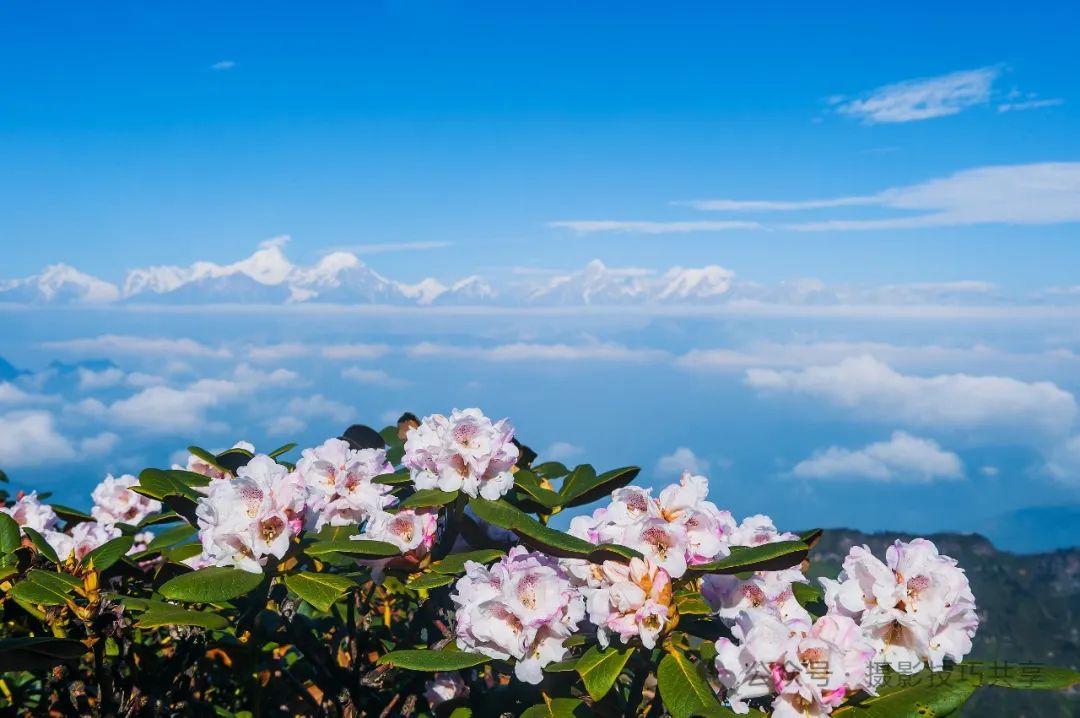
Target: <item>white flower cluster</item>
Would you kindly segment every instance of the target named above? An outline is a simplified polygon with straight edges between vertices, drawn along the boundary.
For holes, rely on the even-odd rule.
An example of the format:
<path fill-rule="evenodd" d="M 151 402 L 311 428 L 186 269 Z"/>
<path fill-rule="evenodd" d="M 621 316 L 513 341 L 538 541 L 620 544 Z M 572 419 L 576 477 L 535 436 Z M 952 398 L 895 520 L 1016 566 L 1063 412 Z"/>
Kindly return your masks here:
<path fill-rule="evenodd" d="M 705 477 L 683 474 L 679 484 L 668 485 L 656 499 L 651 494 L 652 490 L 630 486 L 613 491 L 611 505 L 596 510 L 591 516 L 573 518 L 569 533 L 592 543 L 616 543 L 638 550 L 672 579 L 683 577 L 689 566 L 703 564 L 729 555 L 728 538 L 736 528 L 729 512 L 720 510 L 708 499 L 708 482 Z"/>
<path fill-rule="evenodd" d="M 361 534 L 352 538 L 356 540 L 374 540 L 390 543 L 398 547 L 404 556 L 389 559 L 367 560 L 361 562 L 371 567 L 376 578 L 381 576 L 387 564 L 396 563 L 406 566 L 414 566 L 429 553 L 436 540 L 438 528 L 438 510 L 429 509 L 403 509 L 394 513 L 379 511 L 371 516 Z"/>
<path fill-rule="evenodd" d="M 238 471 L 235 479 L 212 481 L 207 488 L 207 495 L 199 500 L 196 510 L 204 560 L 212 565 L 233 566 L 251 572 L 259 573 L 269 556 L 283 558 L 291 540 L 301 529 L 306 498 L 304 485 L 300 477 L 266 455 L 257 455 Z"/>
<path fill-rule="evenodd" d="M 303 450 L 301 459 L 297 462 L 296 469 L 307 490 L 307 512 L 309 527 L 317 531 L 327 525 L 340 526 L 360 523 L 394 504 L 396 500 L 390 493 L 392 487 L 371 482 L 377 476 L 394 472 L 383 449 L 353 450 L 345 440 L 331 438 L 318 447 Z"/>
<path fill-rule="evenodd" d="M 50 505 L 41 503 L 35 490 L 28 494 L 22 494 L 18 496 L 16 502 L 10 507 L 2 507 L 0 511 L 7 514 L 21 527 L 27 527 L 42 534 L 53 529 L 59 519 Z"/>
<path fill-rule="evenodd" d="M 820 579 L 825 591 L 824 600 L 830 612 L 854 619 L 879 650 L 881 658 L 896 672 L 908 674 L 918 672 L 928 663 L 932 669 L 940 669 L 944 657 L 959 662 L 970 650 L 979 621 L 968 579 L 954 559 L 941 555 L 931 540 L 915 539 L 908 543 L 897 541 L 887 549 L 885 563 L 881 562 L 865 547 L 853 547 L 846 558 L 838 580 Z"/>
<path fill-rule="evenodd" d="M 185 466 L 174 464 L 171 468 L 185 470 L 203 475 L 213 479 L 220 479 L 225 477 L 226 473 L 220 469 L 208 463 L 203 459 L 193 454 L 189 454 Z M 239 441 L 232 446 L 231 449 L 241 449 L 250 453 L 254 454 L 255 450 L 254 445 L 246 441 Z"/>
<path fill-rule="evenodd" d="M 131 487 L 138 485 L 138 479 L 131 475 L 124 475 L 118 478 L 108 475 L 93 491 L 91 495 L 94 502 L 91 513 L 97 522 L 105 524 L 123 523 L 133 525 L 138 523 L 147 516 L 160 510 L 161 506 L 159 502 L 132 491 Z"/>
<path fill-rule="evenodd" d="M 515 545 L 507 555 L 489 568 L 475 562 L 466 562 L 466 574 L 457 581 L 452 599 L 456 605 L 456 634 L 458 645 L 464 650 L 478 652 L 496 659 L 516 658 L 515 674 L 520 680 L 534 684 L 541 683 L 543 666 L 564 659 L 568 651 L 562 643 L 576 630 L 585 613 L 583 596 L 572 585 L 568 574 L 556 559 Z"/>
<path fill-rule="evenodd" d="M 598 642 L 605 648 L 609 645 L 612 635 L 618 636 L 624 645 L 637 636 L 648 650 L 655 647 L 657 638 L 673 615 L 671 580 L 667 572 L 648 559 L 643 560 L 634 558 L 627 564 L 606 560 L 597 572 L 596 587 L 585 586 L 580 589 L 585 598 L 590 622 L 596 625 Z"/>
<path fill-rule="evenodd" d="M 406 436 L 403 464 L 410 470 L 413 482 L 418 489 L 439 489 L 445 491 L 462 491 L 469 496 L 494 500 L 507 493 L 513 485 L 512 469 L 519 456 L 519 450 L 512 442 L 515 428 L 505 419 L 493 423 L 477 409 L 455 410 L 448 417 L 440 414 L 425 417 L 419 426 L 411 428 Z"/>

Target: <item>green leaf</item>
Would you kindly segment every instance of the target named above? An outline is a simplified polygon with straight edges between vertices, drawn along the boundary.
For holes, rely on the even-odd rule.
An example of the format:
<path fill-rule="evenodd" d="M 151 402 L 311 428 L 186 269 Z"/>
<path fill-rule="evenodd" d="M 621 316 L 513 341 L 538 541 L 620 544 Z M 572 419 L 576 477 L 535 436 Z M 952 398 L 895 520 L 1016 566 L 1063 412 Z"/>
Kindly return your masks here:
<path fill-rule="evenodd" d="M 82 582 L 66 574 L 34 569 L 30 571 L 23 579 L 14 585 L 10 592 L 13 597 L 34 605 L 49 606 L 60 606 L 65 605 L 72 599 L 71 592 L 76 588 L 82 588 Z"/>
<path fill-rule="evenodd" d="M 687 718 L 720 705 L 705 677 L 704 666 L 692 663 L 682 651 L 675 650 L 662 657 L 657 672 L 658 686 L 665 707 L 673 718 Z"/>
<path fill-rule="evenodd" d="M 634 648 L 627 648 L 621 651 L 615 648 L 600 650 L 597 646 L 593 646 L 577 661 L 576 670 L 581 677 L 589 695 L 595 702 L 601 700 L 612 688 L 633 652 Z"/>
<path fill-rule="evenodd" d="M 358 539 L 335 540 L 315 542 L 304 549 L 306 554 L 313 557 L 318 557 L 330 554 L 341 554 L 358 558 L 386 558 L 400 555 L 401 551 L 398 547 L 391 543 L 379 541 Z"/>
<path fill-rule="evenodd" d="M 34 671 L 46 670 L 62 663 L 76 660 L 87 652 L 86 646 L 80 641 L 70 639 L 49 637 L 20 637 L 0 640 L 0 672 L 33 670 Z"/>
<path fill-rule="evenodd" d="M 399 505 L 400 508 L 418 508 L 439 507 L 453 502 L 457 497 L 459 493 L 458 491 L 447 492 L 436 489 L 420 489 L 402 501 Z"/>
<path fill-rule="evenodd" d="M 824 533 L 823 529 L 818 528 L 803 532 L 799 536 L 799 540 L 806 544 L 812 548 L 820 539 Z"/>
<path fill-rule="evenodd" d="M 1030 663 L 1007 663 L 991 664 L 974 662 L 962 664 L 951 669 L 955 673 L 967 674 L 973 672 L 977 673 L 982 679 L 983 684 L 1016 689 L 1033 690 L 1052 690 L 1065 689 L 1080 684 L 1080 672 L 1071 669 Z"/>
<path fill-rule="evenodd" d="M 215 630 L 223 630 L 231 624 L 226 617 L 212 612 L 193 610 L 167 604 L 152 606 L 141 615 L 135 626 L 139 628 L 154 628 L 164 626 L 183 625 L 200 627 Z"/>
<path fill-rule="evenodd" d="M 793 594 L 796 600 L 803 606 L 820 602 L 823 595 L 820 589 L 809 584 L 797 583 L 793 583 L 792 588 Z"/>
<path fill-rule="evenodd" d="M 263 575 L 229 567 L 209 567 L 179 575 L 167 581 L 159 588 L 159 592 L 167 599 L 191 602 L 208 603 L 227 601 L 243 595 L 255 589 L 263 580 Z"/>
<path fill-rule="evenodd" d="M 482 549 L 474 551 L 452 554 L 432 564 L 431 570 L 438 573 L 452 575 L 457 575 L 464 572 L 466 562 L 471 561 L 486 565 L 506 555 L 503 551 L 492 549 Z"/>
<path fill-rule="evenodd" d="M 806 558 L 809 549 L 807 545 L 800 541 L 783 541 L 751 547 L 732 546 L 730 555 L 723 559 L 709 563 L 691 566 L 690 570 L 706 573 L 731 574 L 764 570 L 775 571 L 798 565 Z"/>
<path fill-rule="evenodd" d="M 21 540 L 22 536 L 21 529 L 17 522 L 9 514 L 0 512 L 0 551 L 4 554 L 8 554 L 18 549 L 22 544 Z"/>
<path fill-rule="evenodd" d="M 295 574 L 287 575 L 284 580 L 287 587 L 301 598 L 323 612 L 329 611 L 332 606 L 352 589 L 356 587 L 356 583 L 346 577 L 327 573 L 301 572 Z"/>
<path fill-rule="evenodd" d="M 372 479 L 372 483 L 384 485 L 401 485 L 411 483 L 411 476 L 408 470 L 401 470 L 393 473 L 380 475 Z"/>
<path fill-rule="evenodd" d="M 568 508 L 586 504 L 608 495 L 613 491 L 630 483 L 640 472 L 639 467 L 623 467 L 609 471 L 597 476 L 594 469 L 587 465 L 577 466 L 565 480 L 560 491 L 564 507 Z"/>
<path fill-rule="evenodd" d="M 131 536 L 120 536 L 99 546 L 86 555 L 81 562 L 81 566 L 91 566 L 98 571 L 106 570 L 126 555 L 132 547 L 135 539 Z"/>
<path fill-rule="evenodd" d="M 408 588 L 416 590 L 428 590 L 448 585 L 456 581 L 456 576 L 438 573 L 433 572 L 420 575 L 407 583 Z"/>
<path fill-rule="evenodd" d="M 56 552 L 43 536 L 35 530 L 28 527 L 23 527 L 23 531 L 30 540 L 37 552 L 53 563 L 60 564 L 61 562 Z"/>
<path fill-rule="evenodd" d="M 711 615 L 713 610 L 704 599 L 700 593 L 695 591 L 680 591 L 675 596 L 675 602 L 677 610 L 680 615 Z"/>
<path fill-rule="evenodd" d="M 469 505 L 477 517 L 499 527 L 512 530 L 529 546 L 560 558 L 582 558 L 597 562 L 609 559 L 626 561 L 633 557 L 641 557 L 640 553 L 626 547 L 611 545 L 598 546 L 573 536 L 546 526 L 512 505 L 502 500 L 491 501 L 478 498 L 470 500 Z"/>
<path fill-rule="evenodd" d="M 880 696 L 870 697 L 853 704 L 843 706 L 834 711 L 833 715 L 842 718 L 922 718 L 950 716 L 964 704 L 980 684 L 980 678 L 976 675 L 965 676 L 955 669 L 934 673 L 927 671 L 911 676 L 888 675 L 886 683 L 879 687 Z"/>
<path fill-rule="evenodd" d="M 297 444 L 293 442 L 284 445 L 270 452 L 269 452 L 268 456 L 275 459 L 281 456 L 295 448 Z"/>
<path fill-rule="evenodd" d="M 545 696 L 543 703 L 532 706 L 521 713 L 519 718 L 575 718 L 590 715 L 590 713 L 582 700 L 571 698 L 549 698 Z"/>
<path fill-rule="evenodd" d="M 201 544 L 197 542 L 183 544 L 167 549 L 162 552 L 165 558 L 176 563 L 181 563 L 188 559 L 201 554 L 202 550 Z"/>
<path fill-rule="evenodd" d="M 515 487 L 521 490 L 530 499 L 546 509 L 553 509 L 560 506 L 563 502 L 563 498 L 558 492 L 543 486 L 534 473 L 528 470 L 519 470 L 514 475 L 514 481 Z"/>
<path fill-rule="evenodd" d="M 151 468 L 140 471 L 138 488 L 143 489 L 139 493 L 161 500 L 170 495 L 178 495 L 195 502 L 203 495 L 193 487 L 205 487 L 210 483 L 210 478 L 197 473 L 180 470 L 164 470 Z"/>
<path fill-rule="evenodd" d="M 559 478 L 565 476 L 569 473 L 569 469 L 562 463 L 557 461 L 548 461 L 532 467 L 533 472 L 538 475 L 550 479 Z"/>
<path fill-rule="evenodd" d="M 161 549 L 176 545 L 187 541 L 198 533 L 197 527 L 184 523 L 167 529 L 154 537 L 147 546 L 151 549 Z"/>
<path fill-rule="evenodd" d="M 389 665 L 407 670 L 422 671 L 450 671 L 471 668 L 489 661 L 489 657 L 476 653 L 472 653 L 456 650 L 426 650 L 404 649 L 390 652 L 380 657 L 376 663 L 383 665 Z"/>
<path fill-rule="evenodd" d="M 81 511 L 65 506 L 57 504 L 51 504 L 51 507 L 58 517 L 64 519 L 70 523 L 75 524 L 94 520 L 92 516 Z"/>
<path fill-rule="evenodd" d="M 162 511 L 164 512 L 150 514 L 144 518 L 137 524 L 136 528 L 141 529 L 149 526 L 167 523 L 172 523 L 185 520 L 181 515 L 171 511 Z"/>
<path fill-rule="evenodd" d="M 208 451 L 198 446 L 189 446 L 187 449 L 189 453 L 195 456 L 204 462 L 213 467 L 223 471 L 227 470 L 219 464 L 215 455 Z"/>

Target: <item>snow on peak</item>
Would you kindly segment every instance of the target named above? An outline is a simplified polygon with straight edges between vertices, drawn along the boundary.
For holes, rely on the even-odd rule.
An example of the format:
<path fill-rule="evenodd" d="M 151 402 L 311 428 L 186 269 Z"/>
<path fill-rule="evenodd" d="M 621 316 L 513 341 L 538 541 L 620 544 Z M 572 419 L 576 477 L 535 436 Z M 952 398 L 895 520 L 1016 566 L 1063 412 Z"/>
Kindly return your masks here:
<path fill-rule="evenodd" d="M 88 274 L 82 272 L 67 264 L 57 263 L 44 268 L 40 273 L 23 278 L 0 283 L 0 299 L 14 299 L 18 301 L 37 301 L 49 303 L 62 302 L 81 304 L 101 304 L 113 302 L 119 298 L 121 292 L 115 285 Z"/>
<path fill-rule="evenodd" d="M 656 295 L 657 300 L 704 298 L 714 298 L 725 294 L 730 290 L 734 272 L 717 265 L 710 265 L 700 268 L 689 268 L 675 267 L 667 271 L 660 280 L 660 288 Z"/>

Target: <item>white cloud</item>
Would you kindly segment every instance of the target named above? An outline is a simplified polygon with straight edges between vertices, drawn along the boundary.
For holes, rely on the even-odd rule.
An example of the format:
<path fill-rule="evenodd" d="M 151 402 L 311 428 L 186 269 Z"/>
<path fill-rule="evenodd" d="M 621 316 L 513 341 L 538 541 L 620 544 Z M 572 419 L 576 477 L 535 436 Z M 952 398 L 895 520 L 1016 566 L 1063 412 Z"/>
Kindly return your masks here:
<path fill-rule="evenodd" d="M 564 461 L 578 456 L 583 453 L 583 448 L 568 442 L 562 441 L 557 441 L 550 445 L 545 451 L 541 453 L 541 461 L 549 460 L 554 461 Z"/>
<path fill-rule="evenodd" d="M 860 449 L 854 450 L 834 446 L 819 452 L 797 464 L 792 470 L 792 475 L 799 478 L 818 479 L 866 479 L 885 482 L 895 481 L 930 482 L 939 479 L 958 479 L 963 477 L 963 464 L 956 454 L 942 449 L 935 441 L 910 435 L 901 431 L 895 431 L 889 441 L 873 443 Z"/>
<path fill-rule="evenodd" d="M 1023 111 L 1058 106 L 1062 105 L 1065 102 L 1063 98 L 1047 98 L 1043 99 L 1031 99 L 1015 102 L 1008 102 L 999 104 L 997 108 L 999 112 Z"/>
<path fill-rule="evenodd" d="M 230 60 L 222 60 L 215 63 L 211 65 L 211 69 L 215 71 L 226 71 L 235 68 L 237 62 Z"/>
<path fill-rule="evenodd" d="M 686 472 L 693 474 L 708 474 L 710 462 L 696 455 L 689 447 L 678 447 L 670 454 L 662 456 L 658 461 L 655 470 L 656 475 L 663 477 L 674 477 Z"/>
<path fill-rule="evenodd" d="M 562 220 L 550 222 L 546 225 L 552 228 L 569 229 L 579 234 L 612 233 L 665 234 L 758 229 L 762 227 L 758 222 L 748 221 L 632 221 L 610 220 Z"/>
<path fill-rule="evenodd" d="M 6 404 L 11 405 L 22 404 L 45 403 L 56 401 L 55 397 L 38 394 L 32 394 L 9 382 L 0 382 L 0 405 Z"/>
<path fill-rule="evenodd" d="M 91 456 L 98 456 L 107 454 L 113 450 L 120 442 L 120 438 L 117 434 L 110 432 L 103 432 L 98 435 L 82 439 L 79 443 L 80 454 Z"/>
<path fill-rule="evenodd" d="M 310 355 L 314 349 L 310 345 L 297 343 L 283 343 L 251 347 L 245 354 L 246 358 L 255 361 L 277 361 L 301 357 Z"/>
<path fill-rule="evenodd" d="M 342 377 L 365 384 L 380 386 L 388 388 L 401 388 L 409 385 L 408 381 L 399 378 L 393 377 L 383 370 L 379 369 L 371 369 L 355 366 L 344 368 L 341 373 Z"/>
<path fill-rule="evenodd" d="M 384 355 L 389 351 L 389 346 L 382 344 L 338 344 L 321 347 L 320 352 L 324 358 L 338 360 L 353 360 L 376 359 Z"/>
<path fill-rule="evenodd" d="M 857 99 L 832 98 L 832 103 L 838 113 L 855 117 L 869 124 L 882 123 L 900 123 L 923 120 L 957 114 L 971 107 L 987 104 L 990 100 L 994 83 L 1003 69 L 999 65 L 956 72 L 934 77 L 923 78 L 882 86 Z"/>
<path fill-rule="evenodd" d="M 353 408 L 341 402 L 327 398 L 321 394 L 316 394 L 310 396 L 293 398 L 286 405 L 285 414 L 298 417 L 321 419 L 341 423 L 352 420 L 356 414 Z"/>
<path fill-rule="evenodd" d="M 902 216 L 867 219 L 829 220 L 791 224 L 786 227 L 800 232 L 897 229 L 986 224 L 1008 224 L 1037 225 L 1080 221 L 1080 162 L 1049 162 L 1031 164 L 987 166 L 960 171 L 951 175 L 908 186 L 892 188 L 870 195 L 794 201 L 713 199 L 686 203 L 698 209 L 717 211 L 790 211 L 849 206 L 869 206 L 906 211 Z"/>
<path fill-rule="evenodd" d="M 336 248 L 330 251 L 346 251 L 355 253 L 359 255 L 366 255 L 410 251 L 421 251 L 448 247 L 453 245 L 448 241 L 418 241 L 414 242 L 360 244 Z"/>
<path fill-rule="evenodd" d="M 20 411 L 0 415 L 0 466 L 12 468 L 70 461 L 76 457 L 76 451 L 72 443 L 58 432 L 53 415 L 45 411 Z"/>
<path fill-rule="evenodd" d="M 115 367 L 110 367 L 100 371 L 96 371 L 83 367 L 79 367 L 77 373 L 79 385 L 79 389 L 86 391 L 112 387 L 124 381 L 125 377 L 125 373 L 120 369 Z"/>
<path fill-rule="evenodd" d="M 748 369 L 745 382 L 762 392 L 784 392 L 803 395 L 826 401 L 836 406 L 848 408 L 863 416 L 921 426 L 966 429 L 985 427 L 1007 428 L 1019 432 L 1034 429 L 1058 435 L 1073 425 L 1077 415 L 1077 404 L 1072 394 L 1047 381 L 1027 382 L 1003 376 L 974 376 L 960 373 L 923 377 L 901 374 L 873 356 L 850 357 L 835 365 L 783 371 L 763 368 Z"/>
<path fill-rule="evenodd" d="M 266 424 L 267 433 L 272 436 L 294 436 L 306 428 L 306 423 L 297 417 L 289 415 L 283 415 L 274 418 Z"/>
<path fill-rule="evenodd" d="M 969 364 L 976 361 L 987 361 L 1011 356 L 991 347 L 979 344 L 966 347 L 951 347 L 935 345 L 900 345 L 883 342 L 858 341 L 781 342 L 758 342 L 739 348 L 693 349 L 676 359 L 676 365 L 689 370 L 712 371 L 728 371 L 755 367 L 804 367 L 838 362 L 853 356 L 869 355 L 881 361 L 908 364 L 928 364 L 939 365 L 943 363 Z M 1021 360 L 1028 361 L 1035 357 L 1025 354 Z"/>
<path fill-rule="evenodd" d="M 145 337 L 122 335 L 105 334 L 97 337 L 45 342 L 41 345 L 46 348 L 82 354 L 127 355 L 158 355 L 212 358 L 225 358 L 230 356 L 230 352 L 224 348 L 214 348 L 188 338 Z"/>
<path fill-rule="evenodd" d="M 1067 439 L 1052 450 L 1047 460 L 1046 469 L 1052 477 L 1063 483 L 1075 486 L 1080 486 L 1080 434 Z"/>
<path fill-rule="evenodd" d="M 530 343 L 522 342 L 495 346 L 488 348 L 474 346 L 470 347 L 424 342 L 406 348 L 407 355 L 413 358 L 439 357 L 444 358 L 475 359 L 494 362 L 573 361 L 649 362 L 667 358 L 666 351 L 644 348 L 630 348 L 616 343 L 595 343 L 579 345 Z"/>

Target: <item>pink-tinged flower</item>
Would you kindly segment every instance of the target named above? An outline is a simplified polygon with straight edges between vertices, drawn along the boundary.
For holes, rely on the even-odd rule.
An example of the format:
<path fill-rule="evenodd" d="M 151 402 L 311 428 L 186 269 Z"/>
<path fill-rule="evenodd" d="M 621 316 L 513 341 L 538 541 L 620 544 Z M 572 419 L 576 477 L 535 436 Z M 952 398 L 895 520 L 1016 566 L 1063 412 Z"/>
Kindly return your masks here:
<path fill-rule="evenodd" d="M 820 579 L 825 591 L 824 601 L 832 613 L 851 617 L 859 623 L 865 635 L 874 642 L 883 660 L 899 673 L 916 673 L 928 663 L 933 670 L 939 670 L 945 657 L 958 662 L 971 650 L 973 638 L 979 623 L 974 600 L 967 577 L 954 559 L 939 554 L 935 545 L 926 539 L 916 539 L 908 543 L 896 541 L 887 551 L 885 564 L 874 557 L 866 547 L 854 547 L 846 557 L 838 580 Z"/>
<path fill-rule="evenodd" d="M 213 479 L 220 479 L 225 477 L 227 473 L 216 467 L 209 464 L 199 457 L 189 453 L 185 467 L 175 464 L 170 468 L 175 469 L 185 470 L 203 475 Z M 254 445 L 246 441 L 239 441 L 229 448 L 236 449 L 240 449 L 248 452 L 254 454 L 255 450 Z"/>
<path fill-rule="evenodd" d="M 651 518 L 637 523 L 623 532 L 622 536 L 624 545 L 639 551 L 657 565 L 662 568 L 673 578 L 680 578 L 687 570 L 687 560 L 688 540 L 685 527 L 677 523 L 670 523 L 662 519 Z"/>
<path fill-rule="evenodd" d="M 395 545 L 402 552 L 403 556 L 374 560 L 364 560 L 360 562 L 371 567 L 374 576 L 381 576 L 387 566 L 399 566 L 405 569 L 415 567 L 421 559 L 429 553 L 437 537 L 438 527 L 438 510 L 430 509 L 403 509 L 394 513 L 380 511 L 372 515 L 361 534 L 353 537 L 354 540 L 372 540 L 381 541 Z"/>
<path fill-rule="evenodd" d="M 470 692 L 468 687 L 458 672 L 438 672 L 434 674 L 433 679 L 426 682 L 424 694 L 430 708 L 434 709 L 441 704 L 448 701 L 467 698 Z"/>
<path fill-rule="evenodd" d="M 457 581 L 451 598 L 457 606 L 455 628 L 458 645 L 464 650 L 475 651 L 496 659 L 516 659 L 515 674 L 522 681 L 537 684 L 543 679 L 542 669 L 549 663 L 563 659 L 568 651 L 562 644 L 576 629 L 585 612 L 583 598 L 571 585 L 569 576 L 556 559 L 515 546 L 503 559 L 488 568 L 474 562 L 467 562 L 465 575 Z"/>
<path fill-rule="evenodd" d="M 240 468 L 235 479 L 210 482 L 206 497 L 200 499 L 196 509 L 204 555 L 213 565 L 237 567 L 247 571 L 259 573 L 268 556 L 283 558 L 292 538 L 300 531 L 303 516 L 305 489 L 299 477 L 266 455 L 257 455 L 246 465 Z"/>
<path fill-rule="evenodd" d="M 852 620 L 845 617 L 825 616 L 812 623 L 798 621 L 786 623 L 768 612 L 741 613 L 732 631 L 739 643 L 722 638 L 717 641 L 716 669 L 727 699 L 735 713 L 749 712 L 745 700 L 774 695 L 772 715 L 793 718 L 812 716 L 816 718 L 827 715 L 844 700 L 849 692 L 868 688 L 869 666 L 876 652 Z"/>
<path fill-rule="evenodd" d="M 340 526 L 361 523 L 370 516 L 394 504 L 396 500 L 390 493 L 392 487 L 373 483 L 374 477 L 393 472 L 393 466 L 387 461 L 384 449 L 352 450 L 348 443 L 340 439 L 329 439 L 320 446 L 304 450 L 296 469 L 307 490 L 307 522 L 317 531 L 327 525 Z"/>
<path fill-rule="evenodd" d="M 754 614 L 760 612 L 771 613 L 785 623 L 796 622 L 811 623 L 810 615 L 794 597 L 793 583 L 808 583 L 803 573 L 796 568 L 779 571 L 757 571 L 745 580 L 733 575 L 708 574 L 702 579 L 701 594 L 721 619 L 730 624 L 743 612 Z"/>
<path fill-rule="evenodd" d="M 58 521 L 57 516 L 51 506 L 40 502 L 35 491 L 32 491 L 28 494 L 20 494 L 14 504 L 10 507 L 0 507 L 0 511 L 9 515 L 21 527 L 28 527 L 40 533 L 52 530 Z"/>
<path fill-rule="evenodd" d="M 77 524 L 73 527 L 70 534 L 56 531 L 47 531 L 44 535 L 47 542 L 54 550 L 61 561 L 73 558 L 80 561 L 90 552 L 107 542 L 121 536 L 121 531 L 110 524 L 105 524 L 95 521 L 88 521 Z"/>
<path fill-rule="evenodd" d="M 159 502 L 132 491 L 130 487 L 138 485 L 138 479 L 130 475 L 125 475 L 115 478 L 110 474 L 94 489 L 91 495 L 94 503 L 91 513 L 98 522 L 113 524 L 118 523 L 135 524 L 151 514 L 160 511 L 161 506 Z"/>
<path fill-rule="evenodd" d="M 513 484 L 512 469 L 520 453 L 512 442 L 514 430 L 511 424 L 505 419 L 493 423 L 477 409 L 455 410 L 450 416 L 436 415 L 425 417 L 420 425 L 409 429 L 406 438 L 403 465 L 410 469 L 413 481 L 417 488 L 437 488 L 444 491 L 462 491 L 470 496 L 494 500 L 508 492 Z"/>
<path fill-rule="evenodd" d="M 791 533 L 778 531 L 771 518 L 765 515 L 758 514 L 744 519 L 731 533 L 728 539 L 728 543 L 733 546 L 744 546 L 749 547 L 789 540 L 798 540 L 798 535 Z"/>
<path fill-rule="evenodd" d="M 633 637 L 638 637 L 646 648 L 652 649 L 668 621 L 672 605 L 671 581 L 666 571 L 648 560 L 634 558 L 627 564 L 606 560 L 601 567 L 601 582 L 599 588 L 583 588 L 590 621 L 597 626 L 597 637 L 601 646 L 607 648 L 611 634 L 616 634 L 624 645 Z"/>

